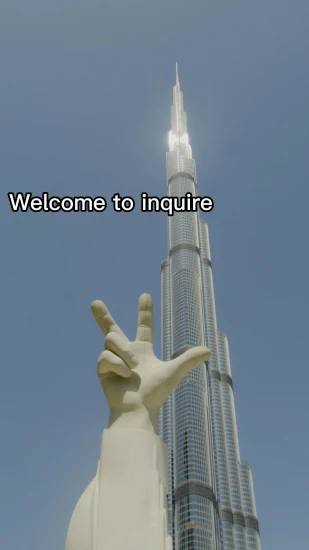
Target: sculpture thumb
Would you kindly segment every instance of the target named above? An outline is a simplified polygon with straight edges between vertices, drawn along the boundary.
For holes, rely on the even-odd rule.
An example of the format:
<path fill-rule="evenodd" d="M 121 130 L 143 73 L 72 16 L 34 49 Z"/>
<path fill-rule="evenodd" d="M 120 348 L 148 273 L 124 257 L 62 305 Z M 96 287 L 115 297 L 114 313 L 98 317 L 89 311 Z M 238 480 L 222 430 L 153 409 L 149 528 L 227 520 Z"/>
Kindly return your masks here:
<path fill-rule="evenodd" d="M 170 362 L 170 374 L 174 379 L 174 384 L 176 384 L 188 373 L 194 368 L 201 364 L 209 359 L 211 352 L 207 347 L 203 346 L 197 346 L 189 349 L 179 356 L 174 359 Z"/>

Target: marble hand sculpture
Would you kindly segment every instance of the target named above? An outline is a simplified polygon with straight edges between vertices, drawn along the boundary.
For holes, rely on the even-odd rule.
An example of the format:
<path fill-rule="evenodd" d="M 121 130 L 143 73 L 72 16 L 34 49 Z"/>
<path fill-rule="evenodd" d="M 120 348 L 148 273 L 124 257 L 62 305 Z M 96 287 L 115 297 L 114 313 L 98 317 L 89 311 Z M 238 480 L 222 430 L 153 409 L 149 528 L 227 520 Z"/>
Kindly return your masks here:
<path fill-rule="evenodd" d="M 160 408 L 181 379 L 190 371 L 208 359 L 211 353 L 205 346 L 193 347 L 171 361 L 163 362 L 156 357 L 153 350 L 153 306 L 150 294 L 142 294 L 139 300 L 137 336 L 134 342 L 129 341 L 114 320 L 102 301 L 94 301 L 91 306 L 95 319 L 105 335 L 105 349 L 98 359 L 98 375 L 110 408 L 108 429 L 103 432 L 100 460 L 96 476 L 79 500 L 71 518 L 65 550 L 171 550 L 172 543 L 167 531 L 166 495 L 167 491 L 167 459 L 165 445 L 157 434 L 158 415 Z"/>

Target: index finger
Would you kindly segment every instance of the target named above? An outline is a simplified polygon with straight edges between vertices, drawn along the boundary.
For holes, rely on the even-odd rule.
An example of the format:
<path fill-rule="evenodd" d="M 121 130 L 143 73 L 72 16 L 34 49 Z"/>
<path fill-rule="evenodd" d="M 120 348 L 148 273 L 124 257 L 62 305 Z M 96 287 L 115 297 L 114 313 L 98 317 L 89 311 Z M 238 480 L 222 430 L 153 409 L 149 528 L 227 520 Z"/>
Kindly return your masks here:
<path fill-rule="evenodd" d="M 145 293 L 140 296 L 139 300 L 138 309 L 138 326 L 136 338 L 137 341 L 143 341 L 153 343 L 153 305 L 151 295 Z"/>
<path fill-rule="evenodd" d="M 103 332 L 106 337 L 110 332 L 115 332 L 122 336 L 127 342 L 128 340 L 127 338 L 115 321 L 109 312 L 108 308 L 106 306 L 103 302 L 99 300 L 95 300 L 91 305 L 91 309 L 94 316 L 99 326 Z"/>

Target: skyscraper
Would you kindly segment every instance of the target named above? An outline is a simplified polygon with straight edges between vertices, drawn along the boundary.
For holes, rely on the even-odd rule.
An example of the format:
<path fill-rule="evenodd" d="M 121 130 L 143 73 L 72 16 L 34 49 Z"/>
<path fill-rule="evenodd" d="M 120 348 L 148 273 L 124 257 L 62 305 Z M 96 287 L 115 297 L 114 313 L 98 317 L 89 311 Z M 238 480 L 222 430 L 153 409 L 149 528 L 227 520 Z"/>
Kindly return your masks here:
<path fill-rule="evenodd" d="M 253 485 L 250 467 L 241 461 L 240 457 L 228 343 L 226 335 L 218 330 L 217 325 L 208 230 L 207 224 L 201 220 L 198 212 L 178 212 L 168 218 L 168 257 L 162 263 L 162 332 L 163 360 L 169 360 L 192 346 L 207 345 L 212 352 L 209 362 L 201 365 L 188 374 L 179 384 L 160 411 L 160 432 L 168 447 L 169 484 L 168 489 L 168 520 L 175 550 L 260 550 L 259 528 L 257 520 Z M 171 114 L 171 130 L 169 134 L 169 151 L 167 155 L 167 190 L 169 196 L 184 196 L 187 191 L 197 196 L 196 169 L 187 132 L 187 124 L 176 64 L 176 84 L 173 89 L 173 102 Z"/>

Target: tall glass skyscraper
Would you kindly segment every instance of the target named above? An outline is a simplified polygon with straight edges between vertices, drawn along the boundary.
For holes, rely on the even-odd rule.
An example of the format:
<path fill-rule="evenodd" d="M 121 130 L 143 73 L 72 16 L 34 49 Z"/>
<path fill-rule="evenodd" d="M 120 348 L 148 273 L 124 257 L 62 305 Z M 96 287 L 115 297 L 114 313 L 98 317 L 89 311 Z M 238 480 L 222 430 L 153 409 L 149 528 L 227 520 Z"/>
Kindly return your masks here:
<path fill-rule="evenodd" d="M 248 464 L 241 462 L 239 448 L 227 335 L 218 330 L 217 325 L 208 230 L 207 224 L 201 220 L 198 213 L 178 212 L 168 218 L 168 257 L 162 263 L 162 332 L 163 360 L 169 360 L 192 346 L 206 345 L 212 350 L 209 362 L 202 364 L 184 377 L 160 411 L 160 433 L 168 447 L 169 484 L 168 491 L 168 512 L 169 530 L 173 537 L 174 550 L 260 550 L 260 540 L 251 470 Z M 197 196 L 196 169 L 188 137 L 186 115 L 176 65 L 176 84 L 173 89 L 173 102 L 171 114 L 171 130 L 169 134 L 169 151 L 167 155 L 167 187 L 169 196 L 184 196 L 187 191 Z"/>

